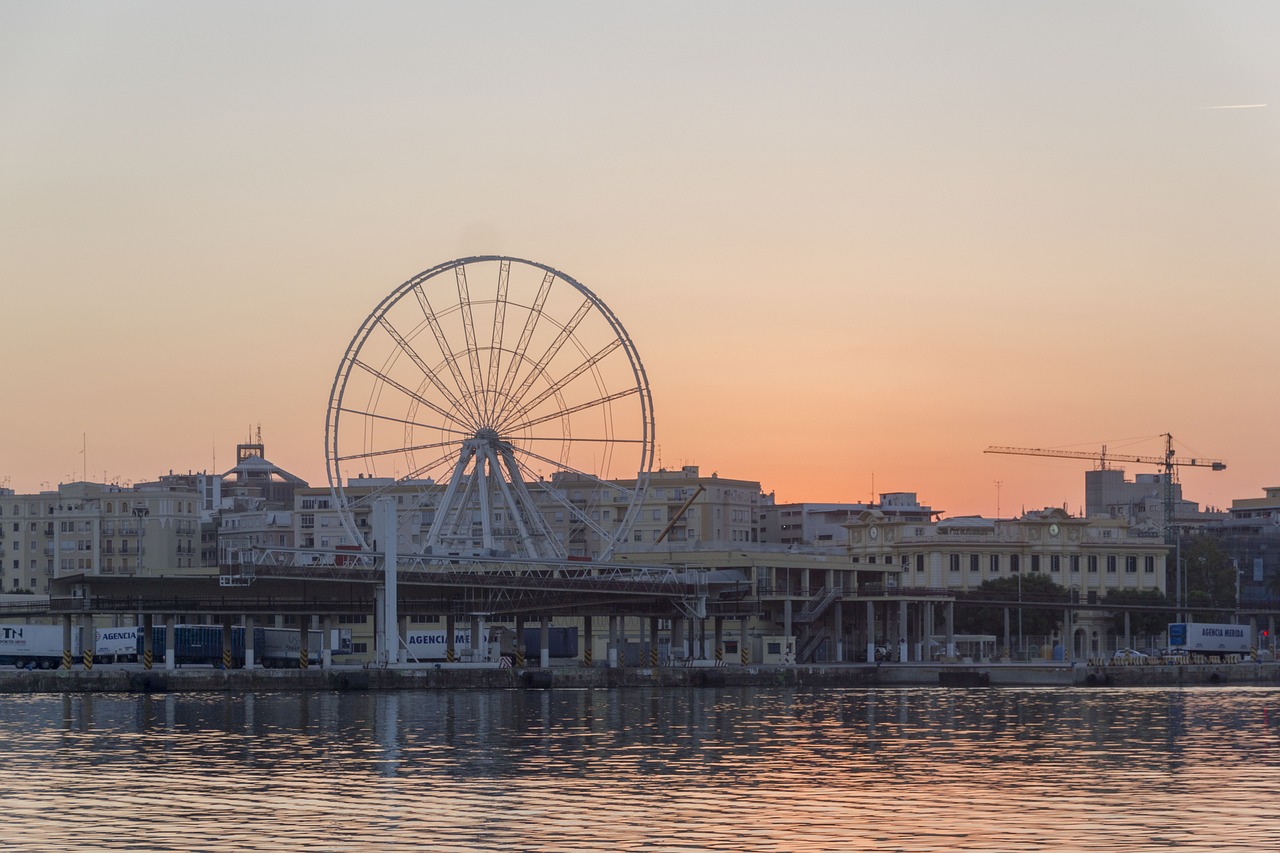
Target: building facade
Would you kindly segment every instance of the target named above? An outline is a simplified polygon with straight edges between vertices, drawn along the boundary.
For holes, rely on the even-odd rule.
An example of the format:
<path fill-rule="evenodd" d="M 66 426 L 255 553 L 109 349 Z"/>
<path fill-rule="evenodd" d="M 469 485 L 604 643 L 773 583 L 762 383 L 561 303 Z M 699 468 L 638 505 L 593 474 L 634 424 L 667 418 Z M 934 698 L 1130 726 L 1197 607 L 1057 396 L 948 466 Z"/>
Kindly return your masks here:
<path fill-rule="evenodd" d="M 77 481 L 37 494 L 0 493 L 0 523 L 4 528 L 1 582 L 6 592 L 25 591 L 46 595 L 52 577 L 79 574 L 159 574 L 199 568 L 199 495 L 192 491 L 146 484 L 130 488 Z"/>
<path fill-rule="evenodd" d="M 856 564 L 889 567 L 886 581 L 905 593 L 911 590 L 944 590 L 959 594 L 977 591 L 985 581 L 1038 574 L 1067 589 L 1073 602 L 1083 605 L 1098 603 L 1114 590 L 1166 592 L 1168 548 L 1156 531 L 1132 528 L 1125 520 L 1106 517 L 1073 518 L 1063 509 L 1051 508 L 1010 519 L 955 517 L 927 523 L 891 517 L 877 510 L 869 510 L 848 526 L 850 559 Z M 1078 608 L 1063 620 L 1071 656 L 1086 657 L 1106 651 L 1110 647 L 1111 613 Z"/>

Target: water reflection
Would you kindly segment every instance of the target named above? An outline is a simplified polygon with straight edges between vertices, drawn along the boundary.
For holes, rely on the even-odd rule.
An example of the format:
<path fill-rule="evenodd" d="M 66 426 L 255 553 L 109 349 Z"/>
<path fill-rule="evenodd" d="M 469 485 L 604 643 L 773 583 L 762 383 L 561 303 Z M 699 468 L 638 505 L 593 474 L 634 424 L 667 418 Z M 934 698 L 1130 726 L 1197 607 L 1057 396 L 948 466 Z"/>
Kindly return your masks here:
<path fill-rule="evenodd" d="M 22 696 L 0 696 L 2 782 L 8 819 L 0 823 L 0 845 L 7 850 L 89 849 L 208 850 L 568 849 L 1029 850 L 1267 847 L 1280 813 L 1272 793 L 1280 784 L 1279 690 L 1258 688 L 1155 690 L 914 690 L 729 689 L 590 691 L 482 691 Z"/>

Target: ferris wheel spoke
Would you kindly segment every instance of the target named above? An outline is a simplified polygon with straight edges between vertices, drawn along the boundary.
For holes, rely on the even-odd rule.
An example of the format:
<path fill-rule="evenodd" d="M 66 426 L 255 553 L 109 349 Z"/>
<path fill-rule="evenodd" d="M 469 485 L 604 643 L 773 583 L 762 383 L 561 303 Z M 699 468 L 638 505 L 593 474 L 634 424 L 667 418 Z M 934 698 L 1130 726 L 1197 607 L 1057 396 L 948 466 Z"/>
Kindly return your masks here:
<path fill-rule="evenodd" d="M 424 444 L 350 454 L 336 457 L 337 461 L 349 461 L 361 459 L 369 459 L 413 452 L 421 450 L 438 449 L 444 447 L 457 447 L 457 442 L 450 441 L 448 442 L 436 442 Z"/>
<path fill-rule="evenodd" d="M 564 443 L 576 443 L 583 442 L 587 443 L 624 444 L 646 444 L 644 439 L 632 439 L 601 437 L 593 438 L 573 436 L 563 436 L 547 435 L 545 436 L 525 436 L 518 439 L 522 443 L 533 441 Z"/>
<path fill-rule="evenodd" d="M 575 467 L 536 453 L 526 448 L 521 447 L 515 449 L 516 454 L 525 456 L 535 459 L 553 467 L 554 469 L 575 475 L 615 493 L 630 496 L 636 494 L 635 490 L 628 489 L 615 482 L 611 482 Z M 522 462 L 522 467 L 528 469 L 527 465 Z"/>
<path fill-rule="evenodd" d="M 592 520 L 584 509 L 574 503 L 562 493 L 546 482 L 542 482 L 542 488 L 544 493 L 564 508 L 586 526 L 590 528 L 604 540 L 608 540 L 613 535 L 608 532 L 597 522 Z M 537 476 L 523 463 L 517 461 L 517 465 L 528 475 Z"/>
<path fill-rule="evenodd" d="M 338 407 L 336 411 L 378 420 L 383 420 L 408 426 L 434 430 L 467 438 L 473 434 L 473 430 L 459 430 L 439 424 L 428 424 L 413 420 L 375 413 L 363 410 L 344 407 Z"/>
<path fill-rule="evenodd" d="M 395 476 L 388 485 L 375 487 L 370 493 L 370 497 L 379 496 L 390 493 L 406 484 L 419 479 L 423 476 L 447 463 L 451 465 L 457 453 L 452 451 L 436 457 L 424 465 L 418 466 L 402 476 Z"/>
<path fill-rule="evenodd" d="M 499 388 L 501 368 L 502 344 L 504 337 L 505 316 L 510 270 L 510 261 L 505 259 L 500 262 L 497 289 L 495 300 L 493 324 L 490 341 L 490 355 L 486 388 L 491 392 L 496 392 Z M 493 399 L 485 412 L 492 421 L 496 413 L 497 400 Z"/>
<path fill-rule="evenodd" d="M 504 412 L 504 420 L 517 419 L 523 418 L 552 396 L 556 395 L 584 373 L 597 366 L 613 352 L 622 345 L 622 340 L 614 339 L 611 343 L 602 348 L 563 377 L 540 392 L 536 397 L 509 413 Z"/>
<path fill-rule="evenodd" d="M 618 392 L 551 413 L 534 419 L 522 422 L 518 426 L 522 429 L 532 427 L 551 421 L 559 419 L 571 414 L 608 404 L 613 401 L 637 394 L 639 389 L 633 388 Z"/>
<path fill-rule="evenodd" d="M 486 411 L 488 402 L 480 369 L 478 348 L 474 325 L 474 319 L 465 266 L 455 267 L 455 276 L 467 355 L 472 383 L 471 387 L 472 393 L 480 397 L 477 404 L 482 414 Z"/>
<path fill-rule="evenodd" d="M 505 400 L 510 391 L 520 367 L 524 363 L 529 344 L 540 319 L 543 315 L 543 310 L 555 277 L 549 270 L 544 275 L 538 292 L 527 316 L 521 336 L 508 363 L 501 387 L 497 396 L 498 400 Z"/>
<path fill-rule="evenodd" d="M 413 400 L 427 407 L 448 420 L 465 426 L 469 426 L 455 415 L 451 414 L 430 400 L 403 385 L 382 372 L 358 359 L 353 359 L 352 364 L 359 367 L 387 385 L 394 388 Z"/>
<path fill-rule="evenodd" d="M 584 300 L 569 321 L 565 324 L 539 360 L 534 364 L 533 369 L 528 372 L 514 395 L 516 399 L 523 399 L 536 380 L 546 372 L 552 361 L 558 354 L 566 342 L 571 339 L 576 328 L 587 315 L 591 305 L 590 300 Z M 500 414 L 505 416 L 505 411 Z"/>
<path fill-rule="evenodd" d="M 391 323 L 384 317 L 380 317 L 378 321 L 380 326 L 392 337 L 402 351 L 406 353 L 415 365 L 449 403 L 457 409 L 462 410 L 463 404 L 440 381 L 435 371 L 431 369 L 411 345 Z"/>
<path fill-rule="evenodd" d="M 461 397 L 469 402 L 468 411 L 475 415 L 477 423 L 484 419 L 478 407 L 475 394 L 469 392 L 466 381 L 457 362 L 457 357 L 452 348 L 425 293 L 419 283 L 413 291 L 419 303 L 420 308 L 430 328 Z"/>

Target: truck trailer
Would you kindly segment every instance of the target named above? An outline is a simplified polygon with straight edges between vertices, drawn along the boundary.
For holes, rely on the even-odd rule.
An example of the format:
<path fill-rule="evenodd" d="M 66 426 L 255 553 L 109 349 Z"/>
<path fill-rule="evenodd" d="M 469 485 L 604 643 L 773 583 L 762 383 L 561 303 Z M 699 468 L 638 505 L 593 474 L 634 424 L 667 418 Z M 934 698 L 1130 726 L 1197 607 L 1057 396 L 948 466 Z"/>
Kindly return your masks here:
<path fill-rule="evenodd" d="M 488 631 L 488 647 L 480 652 L 479 659 L 471 654 L 471 633 L 469 629 L 456 629 L 454 635 L 454 650 L 459 660 L 497 659 L 501 656 L 509 656 L 513 654 L 514 631 L 504 626 L 492 626 Z M 429 630 L 412 630 L 407 632 L 402 639 L 410 660 L 444 661 L 447 655 L 446 631 L 442 629 Z M 557 659 L 575 658 L 578 654 L 578 629 L 574 627 L 550 627 L 548 635 L 549 657 Z M 525 653 L 529 660 L 538 660 L 541 650 L 541 638 L 540 627 L 526 626 L 523 633 Z"/>
<path fill-rule="evenodd" d="M 177 665 L 205 664 L 220 668 L 223 664 L 223 638 L 221 626 L 197 625 L 176 625 L 174 629 L 175 661 Z M 255 627 L 253 635 L 254 658 L 257 665 L 266 668 L 299 668 L 301 660 L 300 630 L 294 628 L 275 628 Z M 231 667 L 243 668 L 245 659 L 245 630 L 243 626 L 232 626 L 231 631 Z M 330 651 L 334 656 L 352 653 L 351 629 L 332 629 Z M 308 633 L 307 656 L 309 665 L 317 666 L 321 664 L 322 631 L 311 629 Z M 155 659 L 163 661 L 166 657 L 165 626 L 153 626 L 153 652 Z"/>
<path fill-rule="evenodd" d="M 0 625 L 0 664 L 10 664 L 18 668 L 43 669 L 54 669 L 62 665 L 64 651 L 63 630 L 62 626 L 30 625 Z M 138 653 L 140 631 L 137 627 L 95 628 L 94 662 L 134 661 Z M 75 663 L 80 663 L 82 657 L 81 632 L 78 626 L 71 631 L 71 652 Z"/>
<path fill-rule="evenodd" d="M 1250 627 L 1246 625 L 1186 622 L 1168 624 L 1169 651 L 1176 654 L 1195 654 L 1217 656 L 1229 654 L 1248 654 L 1252 649 L 1252 639 Z"/>

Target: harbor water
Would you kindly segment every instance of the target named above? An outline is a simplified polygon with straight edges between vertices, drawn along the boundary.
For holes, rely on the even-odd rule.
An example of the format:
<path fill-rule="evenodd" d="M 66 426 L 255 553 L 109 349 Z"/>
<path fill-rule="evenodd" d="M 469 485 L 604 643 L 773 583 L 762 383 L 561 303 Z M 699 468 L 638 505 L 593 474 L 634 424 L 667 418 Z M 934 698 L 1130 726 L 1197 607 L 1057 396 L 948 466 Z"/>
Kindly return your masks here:
<path fill-rule="evenodd" d="M 11 851 L 88 850 L 186 851 L 583 850 L 881 851 L 1274 850 L 1280 819 L 1280 690 L 1272 687 L 943 689 L 931 688 L 753 688 L 1 695 L 0 849 Z"/>

